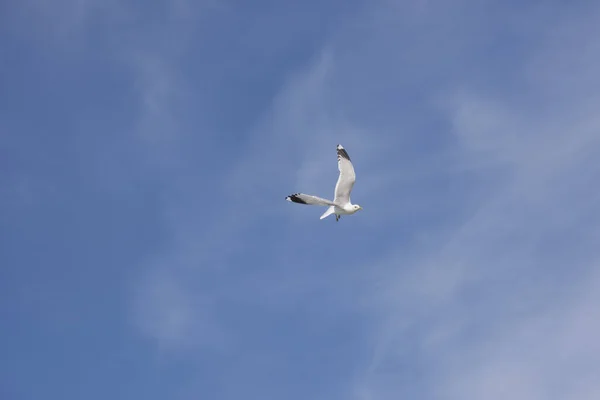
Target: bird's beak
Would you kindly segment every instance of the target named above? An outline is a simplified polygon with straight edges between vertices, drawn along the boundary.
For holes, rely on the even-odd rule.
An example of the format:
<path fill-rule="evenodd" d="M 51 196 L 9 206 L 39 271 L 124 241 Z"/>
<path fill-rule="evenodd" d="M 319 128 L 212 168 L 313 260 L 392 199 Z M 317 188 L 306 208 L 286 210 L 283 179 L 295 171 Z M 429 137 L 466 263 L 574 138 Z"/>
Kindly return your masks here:
<path fill-rule="evenodd" d="M 362 206 L 359 206 L 359 210 L 362 210 L 363 209 Z"/>

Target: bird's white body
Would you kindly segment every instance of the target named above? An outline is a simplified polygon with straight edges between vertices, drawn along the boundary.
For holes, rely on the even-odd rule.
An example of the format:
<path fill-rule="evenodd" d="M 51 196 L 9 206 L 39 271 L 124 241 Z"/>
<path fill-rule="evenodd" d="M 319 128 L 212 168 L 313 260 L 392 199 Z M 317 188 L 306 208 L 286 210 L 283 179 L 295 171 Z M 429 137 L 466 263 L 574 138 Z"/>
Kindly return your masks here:
<path fill-rule="evenodd" d="M 353 214 L 359 210 L 361 208 L 357 208 L 353 205 L 349 203 L 341 207 L 339 206 L 334 206 L 335 214 L 342 215 L 349 215 Z"/>
<path fill-rule="evenodd" d="M 332 214 L 336 215 L 336 221 L 338 221 L 341 215 L 350 215 L 355 213 L 363 207 L 351 203 L 350 198 L 350 194 L 355 181 L 356 177 L 352 163 L 348 154 L 342 146 L 338 144 L 337 148 L 338 168 L 340 172 L 334 193 L 334 200 L 332 201 L 315 196 L 300 193 L 296 193 L 286 197 L 286 200 L 302 204 L 313 205 L 329 206 L 326 212 L 319 219 L 323 219 Z"/>
<path fill-rule="evenodd" d="M 335 206 L 330 206 L 326 212 L 319 219 L 323 219 L 332 214 L 338 215 L 338 219 L 340 215 L 350 215 L 355 213 L 362 208 L 357 208 L 356 206 L 349 203 L 342 206 L 334 205 Z"/>

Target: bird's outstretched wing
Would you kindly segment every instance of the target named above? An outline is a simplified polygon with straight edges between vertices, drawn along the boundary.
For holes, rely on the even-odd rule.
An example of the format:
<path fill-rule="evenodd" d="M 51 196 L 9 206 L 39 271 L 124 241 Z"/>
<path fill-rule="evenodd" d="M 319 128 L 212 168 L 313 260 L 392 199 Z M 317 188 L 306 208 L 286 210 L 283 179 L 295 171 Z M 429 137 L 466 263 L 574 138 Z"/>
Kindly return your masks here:
<path fill-rule="evenodd" d="M 332 201 L 315 196 L 300 193 L 296 193 L 286 197 L 286 200 L 297 203 L 301 204 L 312 205 L 327 206 L 331 206 L 335 204 Z"/>
<path fill-rule="evenodd" d="M 356 179 L 354 168 L 347 152 L 342 145 L 338 144 L 337 147 L 338 168 L 340 172 L 335 189 L 334 203 L 341 205 L 346 204 L 350 202 L 350 194 Z"/>

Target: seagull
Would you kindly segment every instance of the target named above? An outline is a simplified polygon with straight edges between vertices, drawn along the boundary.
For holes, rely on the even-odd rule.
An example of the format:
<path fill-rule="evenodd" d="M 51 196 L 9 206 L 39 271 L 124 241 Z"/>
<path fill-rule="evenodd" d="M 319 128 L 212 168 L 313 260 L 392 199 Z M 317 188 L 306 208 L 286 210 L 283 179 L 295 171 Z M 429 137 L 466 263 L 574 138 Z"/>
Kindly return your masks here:
<path fill-rule="evenodd" d="M 297 193 L 290 195 L 285 198 L 288 201 L 296 203 L 309 205 L 328 206 L 327 210 L 320 218 L 321 220 L 335 213 L 336 223 L 341 217 L 341 215 L 351 215 L 362 209 L 361 205 L 351 203 L 350 198 L 350 194 L 356 179 L 354 168 L 347 152 L 342 145 L 338 144 L 337 149 L 338 168 L 340 173 L 335 188 L 333 201 L 311 195 L 301 193 Z"/>

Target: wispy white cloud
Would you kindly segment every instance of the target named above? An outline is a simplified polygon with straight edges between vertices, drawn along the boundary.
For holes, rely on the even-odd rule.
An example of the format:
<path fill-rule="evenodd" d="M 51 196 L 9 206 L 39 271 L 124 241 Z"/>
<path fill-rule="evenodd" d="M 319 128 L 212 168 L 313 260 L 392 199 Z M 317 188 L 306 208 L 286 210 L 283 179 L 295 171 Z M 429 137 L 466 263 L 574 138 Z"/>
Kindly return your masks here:
<path fill-rule="evenodd" d="M 228 280 L 227 287 L 211 289 L 199 282 L 215 280 L 220 271 L 233 274 L 236 267 L 227 262 L 244 244 L 244 234 L 248 228 L 271 210 L 264 207 L 264 192 L 272 193 L 273 188 L 268 188 L 266 179 L 282 179 L 283 170 L 267 170 L 272 166 L 285 164 L 295 146 L 284 144 L 290 138 L 279 133 L 291 129 L 295 129 L 298 146 L 295 154 L 301 157 L 308 144 L 301 142 L 302 127 L 282 126 L 280 122 L 264 122 L 268 128 L 262 132 L 257 128 L 254 142 L 230 165 L 229 177 L 215 192 L 210 207 L 218 211 L 213 217 L 203 216 L 202 202 L 206 200 L 206 190 L 184 190 L 184 194 L 191 197 L 189 201 L 174 197 L 169 199 L 165 211 L 165 216 L 173 240 L 170 246 L 158 257 L 166 260 L 158 268 L 161 279 L 144 280 L 144 289 L 136 295 L 135 313 L 141 316 L 141 330 L 157 341 L 160 347 L 175 349 L 188 347 L 190 341 L 196 349 L 213 345 L 215 337 L 197 333 L 203 329 L 218 333 L 222 340 L 229 336 L 229 345 L 233 345 L 232 338 L 218 318 L 202 318 L 207 313 L 211 314 L 219 302 L 236 296 L 229 288 L 252 283 L 244 282 L 244 278 Z M 319 84 L 326 69 L 326 59 L 320 59 L 305 71 L 297 74 L 284 88 L 275 101 L 275 107 L 281 110 L 273 114 L 288 113 L 294 114 L 293 121 L 309 120 L 307 107 L 316 107 L 312 102 L 316 98 L 309 93 L 319 91 Z M 160 119 L 170 103 L 150 81 L 146 86 L 152 104 L 158 104 L 158 114 L 152 113 L 153 107 L 147 108 L 151 129 L 155 127 L 154 118 Z M 209 311 L 196 305 L 201 298 L 210 299 Z M 253 300 L 245 301 L 261 302 L 260 298 L 271 298 L 274 292 L 266 293 L 263 288 L 263 293 Z M 165 75 L 160 73 L 157 88 L 163 87 Z M 163 280 L 168 282 L 168 296 L 155 296 L 165 292 Z M 181 192 L 177 186 L 172 186 L 175 194 Z M 258 206 L 252 213 L 248 212 L 249 207 Z M 300 89 L 289 92 L 289 86 Z M 283 200 L 284 195 L 280 194 L 276 199 Z M 169 157 L 179 154 L 176 150 Z M 172 134 L 170 129 L 164 134 Z M 160 144 L 158 151 L 164 150 Z"/>
<path fill-rule="evenodd" d="M 598 197 L 593 187 L 600 171 L 594 161 L 600 152 L 598 134 L 600 122 L 592 110 L 594 99 L 577 89 L 599 84 L 596 76 L 578 73 L 581 66 L 600 64 L 600 56 L 586 44 L 589 30 L 571 31 L 597 12 L 594 8 L 588 12 L 569 16 L 544 32 L 568 30 L 571 34 L 568 68 L 557 68 L 553 61 L 563 57 L 564 42 L 541 40 L 521 62 L 519 79 L 523 85 L 517 94 L 479 87 L 465 79 L 446 99 L 441 111 L 450 124 L 458 160 L 475 179 L 463 188 L 465 198 L 479 193 L 467 207 L 458 207 L 462 216 L 450 227 L 430 225 L 415 230 L 434 233 L 429 240 L 419 240 L 406 255 L 403 250 L 386 256 L 375 268 L 371 313 L 380 317 L 380 327 L 374 331 L 372 363 L 365 369 L 364 380 L 357 385 L 356 398 L 391 399 L 401 395 L 447 399 L 480 398 L 554 399 L 565 398 L 593 398 L 600 390 L 591 376 L 597 375 L 600 364 L 595 338 L 600 328 L 594 308 L 599 282 L 596 272 L 599 254 L 594 243 L 600 234 L 597 227 Z M 532 76 L 533 65 L 542 69 Z"/>
<path fill-rule="evenodd" d="M 438 394 L 439 398 L 485 397 L 493 399 L 510 397 L 518 399 L 533 399 L 594 398 L 600 389 L 600 385 L 594 378 L 600 371 L 600 364 L 597 357 L 599 349 L 595 339 L 600 332 L 595 306 L 600 282 L 596 274 L 592 274 L 564 301 L 553 303 L 539 312 L 513 319 L 489 333 L 485 339 L 465 346 L 460 355 L 455 355 L 449 365 L 455 367 L 454 372 L 449 372 Z M 592 262 L 589 268 L 596 269 L 599 264 Z"/>

